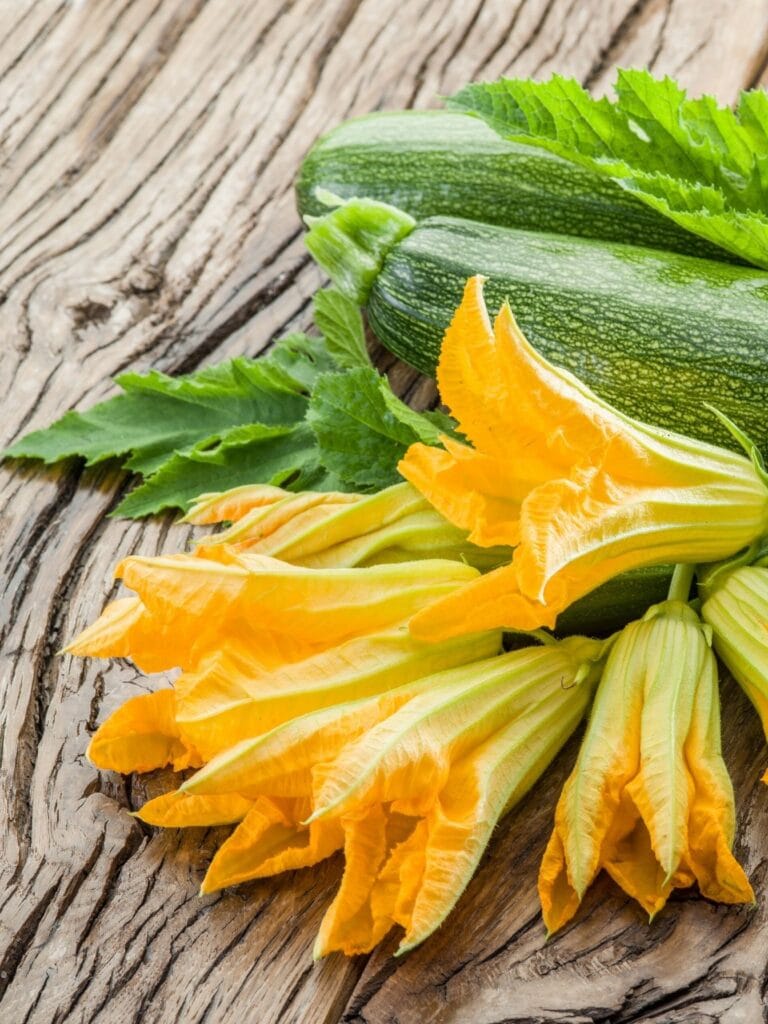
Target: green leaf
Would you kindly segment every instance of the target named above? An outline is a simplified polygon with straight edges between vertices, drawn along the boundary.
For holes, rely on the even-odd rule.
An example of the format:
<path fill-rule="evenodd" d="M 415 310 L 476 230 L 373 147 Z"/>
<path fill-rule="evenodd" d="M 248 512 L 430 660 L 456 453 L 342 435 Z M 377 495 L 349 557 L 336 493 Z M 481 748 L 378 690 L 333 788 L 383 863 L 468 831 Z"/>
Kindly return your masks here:
<path fill-rule="evenodd" d="M 346 484 L 361 489 L 380 489 L 399 481 L 397 464 L 412 443 L 421 440 L 429 444 L 436 443 L 440 431 L 434 419 L 425 414 L 416 413 L 394 396 L 387 381 L 372 368 L 361 367 L 345 374 L 324 376 L 318 379 L 310 404 L 307 420 L 316 435 L 322 463 Z"/>
<path fill-rule="evenodd" d="M 147 481 L 127 495 L 112 515 L 137 518 L 171 508 L 184 509 L 203 492 L 224 490 L 249 483 L 267 483 L 293 490 L 333 490 L 339 483 L 322 466 L 316 440 L 310 428 L 304 422 L 291 427 L 279 427 L 256 424 L 236 427 L 224 434 L 204 441 L 187 452 L 174 454 Z"/>
<path fill-rule="evenodd" d="M 337 371 L 339 366 L 331 354 L 328 344 L 321 338 L 315 338 L 296 332 L 279 339 L 265 355 L 260 357 L 257 362 L 264 372 L 273 375 L 277 382 L 309 394 L 317 377 L 324 373 Z"/>
<path fill-rule="evenodd" d="M 360 366 L 371 366 L 366 347 L 363 322 L 360 310 L 356 303 L 334 288 L 320 290 L 314 297 L 314 317 L 316 325 L 323 335 L 328 351 L 338 365 L 346 369 L 353 369 Z"/>
<path fill-rule="evenodd" d="M 400 423 L 410 428 L 413 433 L 413 441 L 418 440 L 429 445 L 438 445 L 442 434 L 454 436 L 456 429 L 456 422 L 449 416 L 439 411 L 432 411 L 421 413 L 415 411 L 394 394 L 385 377 L 379 377 L 379 388 L 386 408 L 391 412 Z"/>
<path fill-rule="evenodd" d="M 760 90 L 742 93 L 737 109 L 720 108 L 713 98 L 688 99 L 685 92 L 670 78 L 658 80 L 644 70 L 619 70 L 616 88 L 617 100 L 593 99 L 577 82 L 557 76 L 544 83 L 506 78 L 494 83 L 469 85 L 449 101 L 451 106 L 479 116 L 505 138 L 541 147 L 615 181 L 636 197 L 685 228 L 760 267 L 768 268 L 768 97 Z"/>
<path fill-rule="evenodd" d="M 88 466 L 116 456 L 126 457 L 125 467 L 146 476 L 155 472 L 174 451 L 187 451 L 200 442 L 218 436 L 235 426 L 254 423 L 287 426 L 302 421 L 306 412 L 310 388 L 319 374 L 328 372 L 334 365 L 322 341 L 294 334 L 281 341 L 262 359 L 238 358 L 176 378 L 152 370 L 148 374 L 125 373 L 115 380 L 124 392 L 83 412 L 69 412 L 49 427 L 26 435 L 7 450 L 4 456 L 42 459 L 47 465 L 71 456 L 84 457 Z"/>

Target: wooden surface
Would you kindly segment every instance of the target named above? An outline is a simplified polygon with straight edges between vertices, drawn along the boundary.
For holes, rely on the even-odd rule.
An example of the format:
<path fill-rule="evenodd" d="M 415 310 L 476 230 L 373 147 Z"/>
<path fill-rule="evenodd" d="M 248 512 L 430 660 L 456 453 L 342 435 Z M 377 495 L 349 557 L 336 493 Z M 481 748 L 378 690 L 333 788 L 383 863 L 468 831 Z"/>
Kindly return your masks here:
<path fill-rule="evenodd" d="M 222 357 L 259 351 L 278 331 L 307 325 L 309 297 L 320 280 L 303 249 L 291 188 L 299 159 L 318 133 L 355 112 L 429 104 L 474 77 L 564 72 L 605 90 L 616 64 L 644 64 L 731 101 L 740 87 L 761 82 L 768 55 L 768 1 L 699 0 L 289 0 L 0 0 L 0 311 L 3 444 L 74 406 L 83 408 L 110 393 L 109 376 L 127 368 L 183 371 Z M 726 750 L 738 792 L 739 850 L 759 895 L 757 910 L 726 909 L 682 893 L 649 928 L 638 910 L 604 879 L 592 889 L 575 924 L 547 945 L 537 910 L 535 878 L 557 791 L 574 753 L 571 745 L 534 795 L 500 825 L 475 880 L 444 928 L 418 951 L 396 962 L 388 945 L 368 957 L 311 962 L 312 938 L 340 874 L 340 860 L 201 900 L 196 891 L 219 834 L 213 831 L 160 832 L 141 826 L 128 811 L 171 784 L 161 773 L 139 781 L 96 772 L 83 758 L 90 732 L 121 701 L 153 684 L 125 663 L 86 663 L 55 655 L 62 642 L 98 614 L 111 588 L 111 567 L 122 554 L 179 549 L 186 531 L 163 520 L 137 524 L 104 518 L 126 486 L 118 475 L 70 468 L 44 473 L 16 466 L 1 471 L 0 557 L 3 586 L 0 771 L 0 1019 L 5 1024 L 57 1022 L 307 1022 L 500 1024 L 505 1022 L 757 1022 L 768 1018 L 763 998 L 768 980 L 768 792 L 757 781 L 768 760 L 756 718 L 733 687 L 725 691 Z M 396 370 L 400 391 L 414 391 L 412 377 Z"/>

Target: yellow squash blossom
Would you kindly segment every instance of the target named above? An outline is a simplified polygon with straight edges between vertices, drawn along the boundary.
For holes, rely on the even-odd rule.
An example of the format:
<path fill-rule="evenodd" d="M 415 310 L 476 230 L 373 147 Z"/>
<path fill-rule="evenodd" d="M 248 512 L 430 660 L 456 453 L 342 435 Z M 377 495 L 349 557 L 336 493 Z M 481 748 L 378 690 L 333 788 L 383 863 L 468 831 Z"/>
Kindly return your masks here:
<path fill-rule="evenodd" d="M 172 689 L 162 689 L 155 692 L 134 697 L 125 702 L 101 725 L 92 738 L 87 751 L 88 758 L 97 767 L 126 774 L 133 772 L 147 772 L 170 765 L 177 771 L 190 767 L 200 767 L 204 762 L 202 756 L 183 735 L 176 721 L 176 696 Z"/>
<path fill-rule="evenodd" d="M 715 650 L 749 698 L 760 716 L 765 734 L 768 739 L 768 568 L 763 564 L 741 564 L 737 563 L 708 567 L 699 573 L 699 592 L 702 598 L 702 618 L 712 627 Z M 763 780 L 768 782 L 768 771 Z"/>
<path fill-rule="evenodd" d="M 176 667 L 189 671 L 197 669 L 207 656 L 226 650 L 243 652 L 266 670 L 306 657 L 340 643 L 405 621 L 423 606 L 477 577 L 478 571 L 460 561 L 431 559 L 350 569 L 309 569 L 257 554 L 230 552 L 217 561 L 188 555 L 125 558 L 115 572 L 138 596 L 112 602 L 99 619 L 66 647 L 68 654 L 131 658 L 143 671 L 156 672 Z"/>
<path fill-rule="evenodd" d="M 312 492 L 291 493 L 266 485 L 243 487 L 222 493 L 202 496 L 187 514 L 186 521 L 200 525 L 228 521 L 232 524 L 223 532 L 203 538 L 195 553 L 208 558 L 226 557 L 232 551 L 263 554 L 298 565 L 315 568 L 349 567 L 430 557 L 462 560 L 481 569 L 497 565 L 509 558 L 509 550 L 481 548 L 468 542 L 467 532 L 447 522 L 411 484 L 401 483 L 371 495 Z"/>
<path fill-rule="evenodd" d="M 495 630 L 429 645 L 412 638 L 405 622 L 386 630 L 357 637 L 306 658 L 266 670 L 257 656 L 251 656 L 247 650 L 223 650 L 209 656 L 197 670 L 180 674 L 173 687 L 129 699 L 100 726 L 89 745 L 88 756 L 98 767 L 123 773 L 147 771 L 171 765 L 177 770 L 191 766 L 198 767 L 215 755 L 244 739 L 259 736 L 296 717 L 354 699 L 375 695 L 441 670 L 475 661 L 499 652 L 502 636 Z"/>
<path fill-rule="evenodd" d="M 175 682 L 175 726 L 188 745 L 207 760 L 230 745 L 268 731 L 297 716 L 354 699 L 371 696 L 438 671 L 490 656 L 501 650 L 500 631 L 488 631 L 430 644 L 412 638 L 405 623 L 354 638 L 297 662 L 287 663 L 265 673 L 244 651 L 236 655 L 226 651 L 211 655 L 196 672 L 184 673 Z"/>
<path fill-rule="evenodd" d="M 501 633 L 492 630 L 436 644 L 423 643 L 409 635 L 406 622 L 415 609 L 476 577 L 478 571 L 462 562 L 433 559 L 357 568 L 310 569 L 220 545 L 214 559 L 186 555 L 125 560 L 117 572 L 139 595 L 115 602 L 67 648 L 71 653 L 105 656 L 129 656 L 146 669 L 184 668 L 174 687 L 130 699 L 104 722 L 91 741 L 87 756 L 100 768 L 123 772 L 148 771 L 170 765 L 177 770 L 197 766 L 241 740 L 263 734 L 299 716 L 357 698 L 380 694 L 441 670 L 494 655 L 500 649 Z M 217 871 L 226 873 L 228 883 L 316 863 L 344 845 L 344 835 L 338 820 L 302 825 L 312 810 L 308 794 L 194 796 L 175 791 L 148 802 L 139 814 L 147 823 L 169 827 L 239 824 L 217 857 Z"/>
<path fill-rule="evenodd" d="M 316 947 L 318 957 L 336 949 L 350 954 L 368 951 L 397 923 L 405 929 L 401 952 L 424 940 L 444 920 L 471 877 L 498 819 L 530 788 L 577 725 L 588 704 L 597 677 L 603 644 L 574 636 L 542 647 L 528 648 L 433 675 L 379 695 L 313 712 L 221 753 L 183 785 L 175 800 L 269 800 L 289 809 L 304 800 L 307 820 L 294 822 L 291 842 L 291 809 L 280 818 L 282 843 L 316 857 L 321 849 L 344 845 L 346 867 L 339 892 L 324 920 Z M 216 855 L 202 884 L 205 892 L 275 871 L 260 823 L 253 830 L 246 817 Z"/>
<path fill-rule="evenodd" d="M 602 868 L 652 916 L 663 907 L 672 888 L 697 884 L 704 896 L 728 903 L 749 903 L 755 899 L 747 878 L 731 852 L 735 823 L 732 787 L 721 754 L 717 669 L 706 628 L 692 609 L 682 601 L 670 600 L 652 608 L 642 620 L 629 624 L 615 640 L 605 666 L 577 763 L 563 790 L 556 810 L 555 827 L 541 866 L 539 888 L 545 923 L 551 934 L 571 919 L 592 880 Z"/>
<path fill-rule="evenodd" d="M 469 279 L 462 303 L 444 337 L 438 371 L 440 393 L 470 445 L 445 438 L 441 449 L 415 443 L 401 462 L 400 471 L 451 523 L 469 532 L 469 540 L 479 545 L 515 546 L 512 561 L 416 615 L 411 627 L 418 636 L 434 639 L 491 627 L 530 629 L 554 625 L 556 614 L 603 582 L 630 568 L 667 562 L 710 562 L 732 555 L 768 531 L 768 489 L 759 468 L 738 454 L 634 421 L 600 400 L 572 375 L 551 365 L 527 343 L 506 303 L 492 326 L 484 304 L 481 277 Z"/>

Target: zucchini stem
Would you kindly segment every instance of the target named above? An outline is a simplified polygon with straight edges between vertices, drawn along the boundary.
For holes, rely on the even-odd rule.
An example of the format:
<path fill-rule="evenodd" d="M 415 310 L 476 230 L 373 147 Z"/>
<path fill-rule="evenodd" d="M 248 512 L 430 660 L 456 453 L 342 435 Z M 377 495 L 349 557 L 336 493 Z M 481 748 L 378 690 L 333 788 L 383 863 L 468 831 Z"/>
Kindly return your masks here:
<path fill-rule="evenodd" d="M 393 206 L 370 199 L 354 198 L 344 201 L 322 190 L 319 197 L 322 202 L 340 204 L 322 216 L 304 218 L 310 228 L 304 242 L 317 263 L 329 276 L 333 284 L 345 295 L 360 305 L 365 305 L 372 287 L 390 250 L 402 239 L 411 232 L 416 222 L 411 216 Z"/>
<path fill-rule="evenodd" d="M 667 597 L 668 600 L 676 600 L 688 603 L 691 589 L 696 567 L 692 564 L 685 564 L 681 563 L 676 565 L 672 576 Z"/>

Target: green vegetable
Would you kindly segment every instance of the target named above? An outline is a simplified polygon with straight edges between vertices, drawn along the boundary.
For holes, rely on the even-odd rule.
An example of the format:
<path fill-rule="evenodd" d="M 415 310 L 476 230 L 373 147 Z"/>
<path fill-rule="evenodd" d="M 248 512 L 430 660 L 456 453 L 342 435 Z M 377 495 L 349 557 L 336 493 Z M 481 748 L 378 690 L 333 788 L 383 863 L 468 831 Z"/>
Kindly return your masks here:
<path fill-rule="evenodd" d="M 233 428 L 218 441 L 211 444 L 206 441 L 184 452 L 171 453 L 161 467 L 142 484 L 130 492 L 118 507 L 114 514 L 131 518 L 138 518 L 170 508 L 184 509 L 202 493 L 224 490 L 248 483 L 267 483 L 294 491 L 344 489 L 342 483 L 323 466 L 314 434 L 308 425 L 303 422 L 287 427 L 272 427 L 257 423 Z"/>
<path fill-rule="evenodd" d="M 316 435 L 323 464 L 357 489 L 382 489 L 400 481 L 396 466 L 410 445 L 416 441 L 436 445 L 441 432 L 453 427 L 452 421 L 438 413 L 421 414 L 412 410 L 393 394 L 386 381 L 371 367 L 361 367 L 346 374 L 327 374 L 318 381 L 311 400 L 308 421 Z"/>
<path fill-rule="evenodd" d="M 671 566 L 663 565 L 629 571 L 613 578 L 573 604 L 558 617 L 555 632 L 559 635 L 583 634 L 590 636 L 608 636 L 628 623 L 643 616 L 649 607 L 666 599 L 673 571 Z"/>
<path fill-rule="evenodd" d="M 488 84 L 470 84 L 451 100 L 454 107 L 480 116 L 504 138 L 541 147 L 618 183 L 631 194 L 680 225 L 757 266 L 768 268 L 768 96 L 762 89 L 742 93 L 736 111 L 719 107 L 711 96 L 693 100 L 671 79 L 656 80 L 646 70 L 619 70 L 616 86 L 617 100 L 592 98 L 577 82 L 556 76 L 544 83 L 510 79 Z"/>
<path fill-rule="evenodd" d="M 369 323 L 383 345 L 425 373 L 434 373 L 443 333 L 459 303 L 466 278 L 477 272 L 487 277 L 486 296 L 491 309 L 508 299 L 527 337 L 552 361 L 570 370 L 605 399 L 637 418 L 731 447 L 736 442 L 704 403 L 714 404 L 741 427 L 764 452 L 768 450 L 768 276 L 754 269 L 644 248 L 505 228 L 440 216 L 420 223 L 409 235 L 380 254 L 380 268 L 367 295 Z M 325 228 L 337 215 L 335 210 L 313 226 L 306 239 L 311 252 L 323 255 L 325 268 L 334 280 L 350 280 L 357 294 L 354 248 L 349 241 L 332 251 Z M 347 202 L 343 220 L 349 231 L 364 232 L 370 203 Z"/>
<path fill-rule="evenodd" d="M 316 294 L 314 300 L 314 312 L 315 322 L 325 341 L 325 346 L 330 356 L 340 368 L 348 369 L 371 365 L 366 349 L 364 328 L 358 305 L 335 289 L 323 289 Z"/>
<path fill-rule="evenodd" d="M 345 122 L 317 141 L 302 164 L 296 187 L 299 210 L 302 215 L 321 215 L 327 209 L 318 196 L 327 191 L 345 199 L 364 196 L 396 206 L 418 220 L 443 214 L 520 228 L 611 240 L 730 260 L 731 255 L 679 227 L 598 174 L 529 145 L 504 141 L 479 119 L 451 111 L 406 111 L 376 113 Z"/>
<path fill-rule="evenodd" d="M 114 514 L 136 518 L 171 508 L 183 509 L 201 493 L 257 482 L 270 483 L 290 490 L 373 489 L 399 480 L 395 467 L 411 440 L 436 440 L 438 429 L 451 429 L 451 421 L 436 414 L 418 414 L 403 404 L 367 360 L 361 313 L 354 302 L 332 289 L 315 296 L 315 316 L 325 338 L 291 335 L 276 343 L 267 355 L 257 360 L 238 358 L 176 379 L 157 372 L 124 374 L 116 380 L 124 392 L 84 412 L 69 412 L 48 428 L 30 433 L 7 450 L 5 457 L 40 459 L 49 464 L 77 455 L 90 465 L 115 457 L 145 480 L 121 502 Z M 349 373 L 340 372 L 340 367 L 352 367 Z"/>
<path fill-rule="evenodd" d="M 126 373 L 115 379 L 123 392 L 85 412 L 68 412 L 51 427 L 28 434 L 9 448 L 5 456 L 42 459 L 47 465 L 71 456 L 81 456 L 89 466 L 117 456 L 125 457 L 125 467 L 146 476 L 156 471 L 172 451 L 187 451 L 201 443 L 213 444 L 232 428 L 253 422 L 286 426 L 302 421 L 309 402 L 308 388 L 318 374 L 334 366 L 327 353 L 315 340 L 296 334 L 281 341 L 274 351 L 259 361 L 237 358 L 177 379 L 152 370 L 148 374 Z"/>

